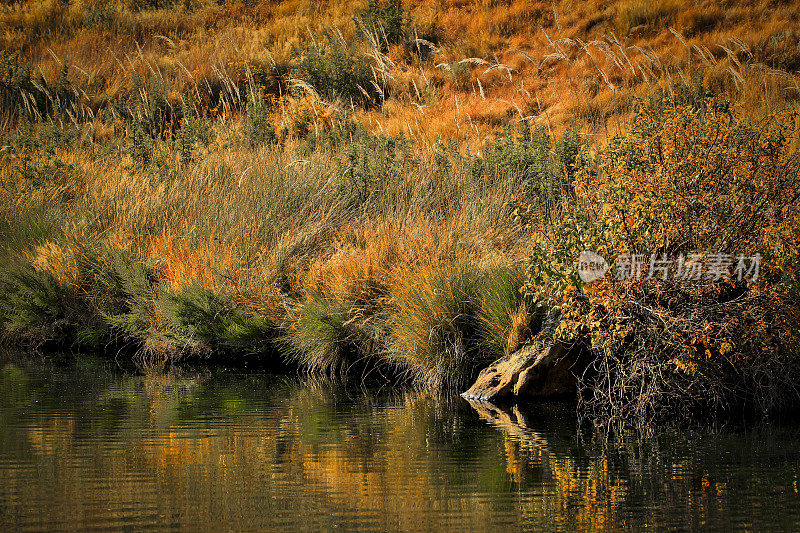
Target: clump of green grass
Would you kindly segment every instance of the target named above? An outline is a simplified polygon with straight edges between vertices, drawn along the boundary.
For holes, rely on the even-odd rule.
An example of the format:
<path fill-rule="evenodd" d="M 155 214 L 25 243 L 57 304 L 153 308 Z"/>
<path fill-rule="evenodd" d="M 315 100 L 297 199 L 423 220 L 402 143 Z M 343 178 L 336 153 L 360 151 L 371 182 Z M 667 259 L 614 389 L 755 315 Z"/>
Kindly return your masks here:
<path fill-rule="evenodd" d="M 138 363 L 147 366 L 161 366 L 182 354 L 172 341 L 156 302 L 160 291 L 161 273 L 159 268 L 133 251 L 104 245 L 90 247 L 83 245 L 78 248 L 77 269 L 74 283 L 79 293 L 81 302 L 90 312 L 77 319 L 76 343 L 92 342 L 107 349 L 114 347 L 129 354 Z"/>
<path fill-rule="evenodd" d="M 38 271 L 29 264 L 19 261 L 10 264 L 6 264 L 0 277 L 0 319 L 6 338 L 18 340 L 24 339 L 35 348 L 48 342 L 61 346 L 71 340 L 78 312 L 76 304 L 79 298 L 75 287 L 63 283 L 52 273 L 45 271 Z"/>
<path fill-rule="evenodd" d="M 480 287 L 481 303 L 479 316 L 480 334 L 483 345 L 493 356 L 500 357 L 514 351 L 530 338 L 543 317 L 535 315 L 535 305 L 521 292 L 526 280 L 525 269 L 520 266 L 504 266 L 493 267 L 482 274 Z"/>
<path fill-rule="evenodd" d="M 388 360 L 410 375 L 416 383 L 437 388 L 460 388 L 469 384 L 480 370 L 496 359 L 516 350 L 529 338 L 541 319 L 529 310 L 533 308 L 520 291 L 525 281 L 524 269 L 507 265 L 498 265 L 484 270 L 465 262 L 445 262 L 411 274 L 393 294 L 392 301 L 394 308 L 389 319 L 390 334 Z"/>
<path fill-rule="evenodd" d="M 301 366 L 315 373 L 328 374 L 349 374 L 357 371 L 368 372 L 384 364 L 380 357 L 385 353 L 386 331 L 386 321 L 389 313 L 388 288 L 383 279 L 385 275 L 378 266 L 374 257 L 372 262 L 363 260 L 368 253 L 356 254 L 341 252 L 328 261 L 312 267 L 303 280 L 303 295 L 296 307 L 288 316 L 289 323 L 286 342 L 293 357 Z"/>
<path fill-rule="evenodd" d="M 352 307 L 353 302 L 349 302 L 342 298 L 315 291 L 310 293 L 295 312 L 286 340 L 293 358 L 310 372 L 325 375 L 345 375 L 357 370 L 362 370 L 376 363 L 375 356 L 381 352 L 382 340 L 368 318 L 359 316 L 358 310 Z"/>
<path fill-rule="evenodd" d="M 266 358 L 275 353 L 274 342 L 277 330 L 276 325 L 267 317 L 243 309 L 235 300 L 234 295 L 224 291 L 212 291 L 195 283 L 175 293 L 168 293 L 163 296 L 159 303 L 166 317 L 173 326 L 176 345 L 185 347 L 189 352 L 213 353 L 217 355 L 240 355 L 250 358 L 259 357 Z"/>
<path fill-rule="evenodd" d="M 46 343 L 61 347 L 92 346 L 114 343 L 143 346 L 147 339 L 148 328 L 153 310 L 151 303 L 157 275 L 154 271 L 132 257 L 112 250 L 95 251 L 80 246 L 69 265 L 54 265 L 41 260 L 34 264 L 27 260 L 17 259 L 6 265 L 0 276 L 0 320 L 9 336 L 25 332 L 35 347 Z"/>
<path fill-rule="evenodd" d="M 409 372 L 416 382 L 439 388 L 443 387 L 456 388 L 463 386 L 478 370 L 492 359 L 482 345 L 478 324 L 480 313 L 480 272 L 474 267 L 465 263 L 446 263 L 429 266 L 427 270 L 406 275 L 417 276 L 412 280 L 407 280 L 399 290 L 393 294 L 394 313 L 391 319 L 391 352 L 390 359 Z"/>

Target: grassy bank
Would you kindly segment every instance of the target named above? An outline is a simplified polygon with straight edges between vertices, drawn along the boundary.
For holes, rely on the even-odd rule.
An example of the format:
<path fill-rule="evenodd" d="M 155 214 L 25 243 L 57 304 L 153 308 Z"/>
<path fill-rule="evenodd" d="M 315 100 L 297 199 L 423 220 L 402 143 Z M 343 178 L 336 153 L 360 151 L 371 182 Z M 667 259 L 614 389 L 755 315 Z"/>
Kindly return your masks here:
<path fill-rule="evenodd" d="M 463 389 L 482 367 L 530 340 L 548 309 L 562 308 L 560 338 L 584 345 L 596 357 L 580 384 L 581 413 L 602 423 L 653 423 L 671 418 L 776 412 L 797 404 L 798 244 L 797 87 L 794 58 L 793 6 L 681 10 L 681 2 L 618 2 L 563 11 L 549 2 L 517 21 L 517 5 L 390 2 L 338 7 L 324 3 L 209 3 L 193 2 L 27 3 L 1 8 L 0 155 L 0 320 L 4 342 L 42 349 L 95 349 L 132 358 L 143 366 L 160 367 L 195 358 L 297 367 L 312 373 L 408 381 L 424 387 Z M 713 280 L 580 283 L 573 262 L 584 248 L 612 259 L 622 253 L 667 255 L 727 253 L 763 256 L 762 276 L 751 284 Z M 455 14 L 459 8 L 473 12 L 470 29 Z"/>
<path fill-rule="evenodd" d="M 536 185 L 537 177 L 485 166 L 484 159 L 462 154 L 452 145 L 439 144 L 429 153 L 420 152 L 405 139 L 376 136 L 352 126 L 300 141 L 254 145 L 247 133 L 250 123 L 209 125 L 212 142 L 193 145 L 203 156 L 186 160 L 177 155 L 178 141 L 153 140 L 148 162 L 135 161 L 136 139 L 118 139 L 101 147 L 87 142 L 81 131 L 41 123 L 16 131 L 9 139 L 13 155 L 5 169 L 3 319 L 7 337 L 77 346 L 129 346 L 143 362 L 157 363 L 200 354 L 287 357 L 312 371 L 330 373 L 369 369 L 404 375 L 434 385 L 463 385 L 476 369 L 522 342 L 533 318 L 519 290 L 524 280 L 525 235 L 511 220 L 510 200 Z M 507 143 L 520 153 L 505 155 L 509 148 L 498 144 L 497 151 L 512 162 L 543 150 L 545 139 L 523 141 L 514 136 Z"/>

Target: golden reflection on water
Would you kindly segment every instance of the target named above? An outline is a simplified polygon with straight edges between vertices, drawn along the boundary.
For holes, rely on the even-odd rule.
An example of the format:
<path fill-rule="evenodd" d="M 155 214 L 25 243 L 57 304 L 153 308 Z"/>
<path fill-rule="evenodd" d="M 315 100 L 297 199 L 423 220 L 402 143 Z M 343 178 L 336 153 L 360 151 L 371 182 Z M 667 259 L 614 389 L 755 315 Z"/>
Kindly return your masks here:
<path fill-rule="evenodd" d="M 684 455 L 663 452 L 657 444 L 631 444 L 608 451 L 582 442 L 569 418 L 574 412 L 567 406 L 537 410 L 532 416 L 515 408 L 506 410 L 411 392 L 388 394 L 309 384 L 271 376 L 133 376 L 30 373 L 7 364 L 0 375 L 0 393 L 5 400 L 0 409 L 0 527 L 59 529 L 179 528 L 191 530 L 301 528 L 442 530 L 499 528 L 570 531 L 636 529 L 651 524 L 694 527 L 730 518 L 754 520 L 735 509 L 744 497 L 757 497 L 741 487 L 762 481 L 757 471 L 738 473 L 710 464 L 687 449 Z M 768 479 L 772 489 L 795 487 L 797 468 Z M 787 491 L 780 505 L 800 503 L 794 490 Z"/>
<path fill-rule="evenodd" d="M 541 473 L 552 480 L 552 492 L 543 497 L 538 496 L 525 498 L 520 500 L 520 510 L 527 522 L 536 522 L 541 516 L 550 516 L 556 529 L 571 530 L 576 528 L 593 530 L 607 529 L 617 521 L 616 513 L 625 501 L 627 482 L 610 471 L 607 458 L 603 456 L 591 459 L 587 464 L 581 465 L 573 457 L 553 448 L 546 437 L 529 426 L 524 413 L 516 405 L 504 410 L 488 404 L 472 403 L 473 407 L 483 420 L 500 429 L 504 435 L 507 471 L 516 483 L 525 485 L 532 472 Z"/>

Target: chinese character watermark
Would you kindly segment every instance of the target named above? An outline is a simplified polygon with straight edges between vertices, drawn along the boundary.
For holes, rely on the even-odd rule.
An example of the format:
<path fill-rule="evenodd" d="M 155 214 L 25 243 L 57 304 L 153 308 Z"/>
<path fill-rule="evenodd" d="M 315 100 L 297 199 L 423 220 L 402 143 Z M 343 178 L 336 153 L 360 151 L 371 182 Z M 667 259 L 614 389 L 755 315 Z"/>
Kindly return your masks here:
<path fill-rule="evenodd" d="M 681 254 L 676 257 L 660 256 L 653 254 L 620 254 L 614 263 L 613 276 L 615 280 L 630 280 L 653 279 L 665 280 L 670 279 L 682 281 L 691 280 L 697 281 L 706 280 L 758 280 L 762 256 L 758 253 L 751 255 L 736 255 L 718 252 L 705 255 L 694 253 L 686 255 Z M 577 267 L 580 278 L 587 283 L 603 277 L 610 270 L 607 261 L 595 252 L 585 251 L 580 254 Z"/>

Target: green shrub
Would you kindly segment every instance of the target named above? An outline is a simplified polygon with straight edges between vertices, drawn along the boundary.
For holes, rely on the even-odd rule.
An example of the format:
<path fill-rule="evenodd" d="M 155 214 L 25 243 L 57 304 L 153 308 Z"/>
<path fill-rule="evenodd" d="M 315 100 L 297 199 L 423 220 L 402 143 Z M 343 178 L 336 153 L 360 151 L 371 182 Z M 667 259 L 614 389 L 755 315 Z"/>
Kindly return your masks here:
<path fill-rule="evenodd" d="M 126 4 L 129 9 L 135 12 L 153 9 L 163 9 L 171 7 L 175 4 L 176 0 L 126 0 Z"/>
<path fill-rule="evenodd" d="M 532 131 L 526 122 L 516 127 L 506 126 L 503 134 L 486 148 L 484 157 L 483 168 L 490 172 L 520 176 L 523 181 L 527 197 L 534 209 L 549 219 L 552 206 L 560 201 L 563 194 L 569 191 L 570 185 L 578 155 L 583 144 L 577 130 L 567 130 L 560 141 L 554 143 L 543 127 Z"/>
<path fill-rule="evenodd" d="M 9 146 L 11 157 L 4 161 L 5 167 L 0 174 L 0 187 L 15 189 L 22 187 L 27 190 L 39 188 L 59 189 L 66 194 L 69 185 L 75 181 L 76 173 L 74 165 L 70 163 L 65 163 L 57 157 L 57 148 L 62 148 L 75 143 L 79 131 L 72 126 L 61 127 L 51 123 L 37 124 L 26 122 L 19 126 L 12 136 Z M 69 197 L 62 195 L 63 200 Z"/>
<path fill-rule="evenodd" d="M 263 144 L 272 145 L 277 144 L 279 139 L 275 131 L 271 114 L 271 107 L 265 99 L 257 94 L 251 94 L 249 100 L 247 108 L 247 120 L 245 128 L 245 135 L 249 145 L 252 149 Z"/>
<path fill-rule="evenodd" d="M 112 1 L 107 3 L 97 3 L 85 6 L 84 8 L 82 24 L 85 29 L 90 30 L 114 30 L 118 17 L 117 4 Z"/>
<path fill-rule="evenodd" d="M 152 160 L 155 141 L 149 134 L 144 124 L 140 121 L 136 120 L 131 125 L 128 135 L 128 150 L 135 164 L 141 167 L 147 167 Z"/>
<path fill-rule="evenodd" d="M 167 90 L 162 80 L 157 76 L 151 76 L 147 77 L 141 74 L 134 73 L 128 103 L 126 115 L 130 122 L 139 126 L 146 135 L 153 139 L 163 136 L 166 130 L 172 127 L 172 107 L 167 99 Z"/>
<path fill-rule="evenodd" d="M 0 104 L 4 113 L 14 116 L 19 112 L 30 114 L 30 110 L 23 95 L 37 95 L 39 91 L 35 90 L 31 77 L 32 68 L 20 62 L 18 53 L 10 54 L 0 50 Z"/>
<path fill-rule="evenodd" d="M 210 126 L 210 122 L 206 117 L 196 116 L 192 109 L 182 100 L 180 112 L 180 126 L 175 135 L 175 141 L 183 163 L 186 164 L 193 162 L 199 145 L 207 145 L 213 137 L 213 131 Z"/>
<path fill-rule="evenodd" d="M 367 60 L 353 49 L 344 44 L 336 38 L 326 35 L 324 43 L 318 43 L 308 48 L 297 64 L 296 76 L 310 84 L 320 95 L 330 99 L 353 103 L 365 107 L 373 107 L 381 103 L 382 93 L 375 85 L 377 80 Z"/>
<path fill-rule="evenodd" d="M 358 204 L 363 204 L 371 200 L 382 198 L 389 192 L 390 184 L 394 183 L 397 177 L 403 175 L 414 163 L 410 147 L 403 136 L 392 137 L 383 135 L 378 136 L 362 133 L 354 138 L 347 148 L 339 152 L 337 159 L 338 168 L 336 173 L 344 179 L 342 184 L 347 196 L 354 199 Z"/>
<path fill-rule="evenodd" d="M 241 81 L 246 81 L 248 86 L 248 94 L 253 93 L 263 96 L 269 96 L 278 97 L 288 92 L 287 80 L 290 76 L 292 71 L 297 67 L 293 60 L 277 60 L 270 58 L 268 62 L 255 61 L 248 63 L 245 75 L 249 79 Z"/>
<path fill-rule="evenodd" d="M 375 0 L 368 0 L 367 8 L 359 12 L 360 17 L 369 31 L 375 31 L 383 41 L 385 45 L 397 44 L 403 42 L 407 37 L 407 29 L 409 25 L 409 17 L 402 4 L 402 0 L 387 0 L 383 1 Z"/>
<path fill-rule="evenodd" d="M 24 118 L 30 121 L 37 121 L 48 118 L 55 118 L 73 120 L 63 112 L 68 109 L 74 110 L 79 97 L 76 91 L 72 86 L 68 76 L 69 67 L 66 63 L 62 64 L 58 79 L 53 83 L 48 82 L 41 74 L 35 77 L 30 66 L 20 62 L 19 54 L 0 51 L 0 110 L 13 119 Z"/>

